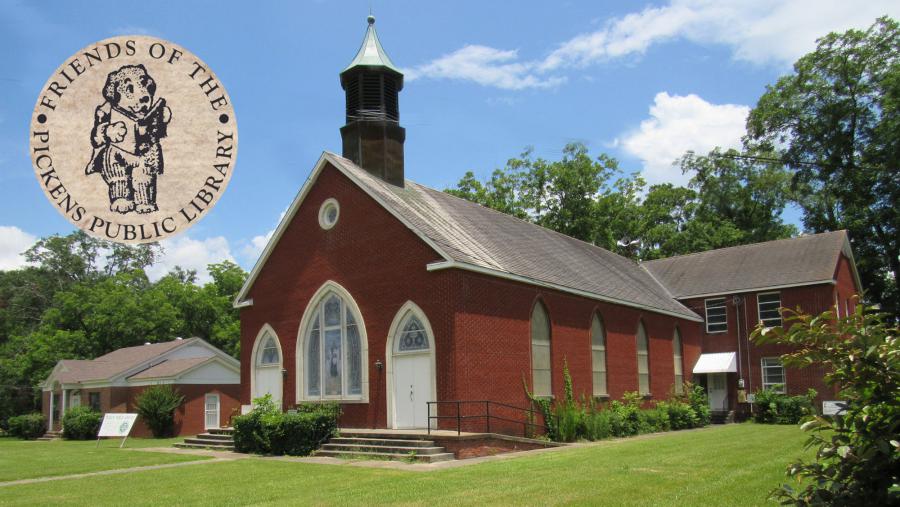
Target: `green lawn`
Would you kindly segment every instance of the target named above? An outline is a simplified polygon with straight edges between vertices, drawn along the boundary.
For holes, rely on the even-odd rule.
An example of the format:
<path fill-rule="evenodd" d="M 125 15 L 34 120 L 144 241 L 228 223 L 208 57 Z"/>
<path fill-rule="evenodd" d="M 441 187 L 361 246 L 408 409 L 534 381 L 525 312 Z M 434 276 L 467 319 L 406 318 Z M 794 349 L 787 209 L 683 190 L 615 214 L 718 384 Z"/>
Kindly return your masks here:
<path fill-rule="evenodd" d="M 207 458 L 195 456 L 142 452 L 135 452 L 118 449 L 121 440 L 102 440 L 98 449 L 96 441 L 25 441 L 9 438 L 0 438 L 0 482 L 13 480 L 73 474 L 123 468 L 190 461 Z M 166 447 L 184 439 L 127 439 L 125 448 L 148 447 Z"/>
<path fill-rule="evenodd" d="M 745 424 L 715 427 L 704 430 L 606 442 L 592 446 L 432 472 L 420 472 L 287 462 L 256 458 L 142 472 L 0 488 L 0 505 L 46 504 L 215 505 L 278 504 L 327 505 L 368 505 L 388 503 L 408 505 L 567 504 L 614 505 L 765 505 L 767 493 L 784 479 L 785 464 L 802 454 L 803 435 L 796 426 L 765 426 Z"/>

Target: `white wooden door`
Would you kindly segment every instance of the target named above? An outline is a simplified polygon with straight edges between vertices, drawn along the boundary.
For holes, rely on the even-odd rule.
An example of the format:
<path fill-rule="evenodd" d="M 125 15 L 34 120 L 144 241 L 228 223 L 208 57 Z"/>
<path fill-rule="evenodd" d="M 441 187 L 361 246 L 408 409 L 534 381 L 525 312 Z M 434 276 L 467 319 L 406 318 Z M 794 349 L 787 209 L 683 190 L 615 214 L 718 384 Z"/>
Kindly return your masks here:
<path fill-rule="evenodd" d="M 721 411 L 728 410 L 728 403 L 726 373 L 712 373 L 708 375 L 708 394 L 710 409 L 716 411 Z"/>
<path fill-rule="evenodd" d="M 282 375 L 280 366 L 257 366 L 255 374 L 255 380 L 253 398 L 258 398 L 267 394 L 271 395 L 276 407 L 281 409 L 282 405 Z"/>
<path fill-rule="evenodd" d="M 219 428 L 220 414 L 219 394 L 210 394 L 206 394 L 205 399 L 205 428 L 206 430 Z"/>
<path fill-rule="evenodd" d="M 431 369 L 430 355 L 425 354 L 409 355 L 394 356 L 394 408 L 395 412 L 394 425 L 397 429 L 426 428 L 428 424 L 427 406 L 426 402 L 431 401 L 433 389 L 432 384 L 433 375 Z"/>

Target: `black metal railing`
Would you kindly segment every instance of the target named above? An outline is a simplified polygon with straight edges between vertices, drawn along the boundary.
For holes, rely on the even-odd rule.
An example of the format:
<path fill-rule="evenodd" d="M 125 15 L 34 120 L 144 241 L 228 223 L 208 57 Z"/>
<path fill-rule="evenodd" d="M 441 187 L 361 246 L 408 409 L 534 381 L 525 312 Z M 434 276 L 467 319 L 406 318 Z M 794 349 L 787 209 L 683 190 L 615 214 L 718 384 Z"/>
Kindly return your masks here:
<path fill-rule="evenodd" d="M 548 426 L 536 422 L 536 414 L 543 416 L 533 408 L 525 408 L 489 400 L 453 400 L 451 401 L 432 401 L 426 402 L 428 413 L 428 435 L 432 429 L 432 421 L 437 422 L 435 429 L 440 429 L 440 420 L 455 420 L 457 433 L 460 436 L 464 421 L 475 420 L 484 420 L 485 433 L 505 433 L 505 429 L 510 425 L 501 425 L 499 432 L 496 423 L 492 432 L 491 420 L 500 421 L 514 425 L 522 425 L 523 436 L 528 437 L 534 435 L 536 428 L 548 433 Z M 513 411 L 524 415 L 524 420 L 511 418 L 498 415 L 498 411 Z M 442 405 L 449 406 L 456 405 L 455 414 L 446 415 L 440 415 L 437 410 Z M 463 406 L 473 406 L 476 412 L 463 414 Z M 432 413 L 432 405 L 436 408 L 434 416 Z M 496 408 L 494 412 L 490 411 L 492 406 Z M 484 410 L 478 412 L 479 408 Z"/>

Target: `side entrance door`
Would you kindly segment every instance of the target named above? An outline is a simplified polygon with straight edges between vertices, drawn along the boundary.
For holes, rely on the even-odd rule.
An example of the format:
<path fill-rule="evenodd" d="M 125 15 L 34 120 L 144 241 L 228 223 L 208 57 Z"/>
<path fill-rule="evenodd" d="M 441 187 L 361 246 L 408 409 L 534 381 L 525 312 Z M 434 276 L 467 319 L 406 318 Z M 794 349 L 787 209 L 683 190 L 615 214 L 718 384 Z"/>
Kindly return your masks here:
<path fill-rule="evenodd" d="M 710 409 L 714 411 L 728 411 L 728 406 L 727 383 L 726 381 L 727 373 L 710 373 L 708 376 L 708 393 Z"/>
<path fill-rule="evenodd" d="M 426 402 L 431 400 L 432 384 L 431 360 L 429 354 L 417 354 L 413 355 L 399 355 L 394 357 L 394 393 L 395 427 L 399 429 L 426 428 L 428 424 L 428 408 Z"/>
<path fill-rule="evenodd" d="M 207 430 L 212 429 L 217 429 L 221 426 L 219 425 L 220 417 L 220 410 L 219 395 L 214 393 L 210 393 L 205 395 L 205 424 L 204 428 Z"/>

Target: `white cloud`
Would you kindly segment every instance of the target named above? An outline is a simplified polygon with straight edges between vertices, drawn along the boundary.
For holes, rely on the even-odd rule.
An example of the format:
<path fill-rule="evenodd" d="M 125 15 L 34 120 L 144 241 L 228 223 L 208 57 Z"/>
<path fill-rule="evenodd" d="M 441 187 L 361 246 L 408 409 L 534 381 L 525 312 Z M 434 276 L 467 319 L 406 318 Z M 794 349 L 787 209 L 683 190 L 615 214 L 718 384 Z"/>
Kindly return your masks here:
<path fill-rule="evenodd" d="M 22 253 L 33 245 L 38 238 L 14 226 L 0 226 L 0 270 L 14 270 L 28 265 Z"/>
<path fill-rule="evenodd" d="M 230 250 L 229 242 L 224 236 L 218 236 L 199 240 L 184 236 L 167 239 L 160 242 L 164 250 L 162 257 L 152 266 L 147 269 L 147 276 L 154 281 L 164 276 L 171 270 L 177 266 L 187 269 L 196 270 L 199 284 L 203 284 L 211 280 L 206 265 L 227 260 L 235 262 Z"/>
<path fill-rule="evenodd" d="M 666 5 L 648 8 L 606 21 L 600 29 L 578 35 L 560 44 L 542 59 L 520 60 L 517 50 L 505 50 L 479 45 L 468 45 L 456 51 L 410 70 L 409 79 L 423 77 L 469 80 L 480 84 L 504 89 L 545 88 L 561 84 L 567 78 L 557 75 L 548 75 L 628 56 L 643 54 L 653 45 L 675 40 L 686 40 L 705 45 L 723 45 L 730 48 L 734 59 L 761 65 L 789 66 L 799 57 L 815 48 L 815 40 L 830 32 L 870 26 L 877 17 L 884 15 L 900 16 L 900 4 L 894 0 L 870 0 L 863 2 L 840 0 L 672 0 Z"/>
<path fill-rule="evenodd" d="M 280 214 L 275 226 L 266 233 L 262 235 L 255 236 L 243 245 L 240 251 L 244 260 L 248 262 L 251 267 L 257 261 L 263 250 L 273 235 L 277 226 L 284 218 L 288 209 L 287 206 Z"/>
<path fill-rule="evenodd" d="M 534 73 L 539 62 L 519 62 L 517 50 L 503 50 L 477 45 L 468 45 L 460 49 L 440 57 L 426 64 L 405 70 L 407 81 L 423 77 L 438 79 L 454 79 L 471 81 L 484 86 L 490 86 L 510 90 L 519 90 L 529 88 L 548 88 L 556 86 L 564 82 L 565 78 L 552 76 L 544 78 Z"/>
<path fill-rule="evenodd" d="M 691 176 L 682 174 L 680 169 L 672 163 L 690 149 L 702 155 L 718 146 L 725 148 L 740 147 L 740 140 L 745 132 L 745 124 L 750 108 L 744 105 L 730 104 L 712 104 L 693 94 L 685 96 L 669 95 L 666 91 L 657 94 L 649 111 L 650 117 L 642 121 L 637 129 L 625 134 L 616 143 L 628 153 L 643 161 L 643 177 L 651 184 L 667 182 L 684 185 Z"/>

